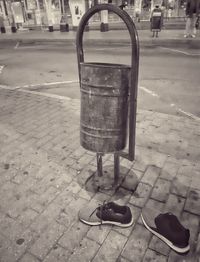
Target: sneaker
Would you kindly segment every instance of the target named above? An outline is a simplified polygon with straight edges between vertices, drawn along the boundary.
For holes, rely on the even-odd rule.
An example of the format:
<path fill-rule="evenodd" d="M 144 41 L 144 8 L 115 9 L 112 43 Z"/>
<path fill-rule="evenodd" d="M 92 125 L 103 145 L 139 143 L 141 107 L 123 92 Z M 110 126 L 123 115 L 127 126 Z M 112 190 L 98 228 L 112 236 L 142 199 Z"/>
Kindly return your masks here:
<path fill-rule="evenodd" d="M 159 211 L 148 208 L 144 208 L 141 215 L 141 218 L 145 226 L 148 230 L 159 238 L 163 241 L 171 248 L 178 253 L 182 253 L 180 254 L 186 253 L 190 250 L 189 241 L 190 235 L 190 231 L 182 226 L 178 219 L 174 214 L 170 213 L 159 213 Z"/>
<path fill-rule="evenodd" d="M 133 223 L 134 222 L 132 216 L 130 208 L 127 206 L 121 206 L 113 202 L 109 202 L 103 204 L 96 208 L 89 207 L 85 207 L 81 210 L 79 212 L 79 220 L 88 225 L 94 226 L 98 225 L 107 224 L 116 225 L 122 227 L 130 227 Z"/>
<path fill-rule="evenodd" d="M 191 38 L 195 38 L 196 36 L 197 35 L 193 34 L 192 33 Z"/>
<path fill-rule="evenodd" d="M 189 38 L 191 36 L 187 34 L 186 35 L 185 33 L 184 38 Z"/>

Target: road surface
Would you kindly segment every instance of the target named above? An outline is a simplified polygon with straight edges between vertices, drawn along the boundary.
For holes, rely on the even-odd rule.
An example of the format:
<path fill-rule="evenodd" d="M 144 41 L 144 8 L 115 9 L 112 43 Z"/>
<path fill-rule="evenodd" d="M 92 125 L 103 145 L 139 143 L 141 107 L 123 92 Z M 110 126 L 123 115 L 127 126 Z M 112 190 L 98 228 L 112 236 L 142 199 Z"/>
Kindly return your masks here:
<path fill-rule="evenodd" d="M 200 51 L 198 50 L 157 47 L 140 48 L 139 80 L 138 99 L 138 108 L 152 110 L 163 113 L 185 115 L 200 120 L 200 75 L 199 71 L 200 65 Z M 0 85 L 11 86 L 15 88 L 23 87 L 24 89 L 70 97 L 80 99 L 76 53 L 75 46 L 71 45 L 66 45 L 62 42 L 45 43 L 19 44 L 20 43 L 0 44 Z M 118 46 L 89 47 L 85 47 L 85 61 L 101 62 L 130 64 L 130 60 L 131 54 L 129 46 Z"/>

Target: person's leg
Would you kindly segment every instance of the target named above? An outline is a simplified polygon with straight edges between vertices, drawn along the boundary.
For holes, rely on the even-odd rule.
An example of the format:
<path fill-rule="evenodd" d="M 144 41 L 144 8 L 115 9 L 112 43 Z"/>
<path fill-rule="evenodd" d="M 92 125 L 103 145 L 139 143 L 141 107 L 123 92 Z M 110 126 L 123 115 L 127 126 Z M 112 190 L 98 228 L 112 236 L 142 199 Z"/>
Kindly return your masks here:
<path fill-rule="evenodd" d="M 196 27 L 195 26 L 197 18 L 196 15 L 192 15 L 194 16 L 191 18 L 191 36 L 194 37 L 196 36 Z"/>
<path fill-rule="evenodd" d="M 187 37 L 189 37 L 190 33 L 191 22 L 191 18 L 189 17 L 187 17 L 186 21 L 185 34 L 184 36 Z"/>

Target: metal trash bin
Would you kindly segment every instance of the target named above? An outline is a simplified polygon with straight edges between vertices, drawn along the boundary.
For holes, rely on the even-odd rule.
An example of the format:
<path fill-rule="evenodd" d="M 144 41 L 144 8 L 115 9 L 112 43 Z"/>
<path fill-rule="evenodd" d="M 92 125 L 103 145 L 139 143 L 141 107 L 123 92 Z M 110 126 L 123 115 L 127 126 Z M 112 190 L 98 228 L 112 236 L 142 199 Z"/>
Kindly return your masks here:
<path fill-rule="evenodd" d="M 130 67 L 125 65 L 118 64 L 98 63 L 81 63 L 81 116 L 80 135 L 81 145 L 86 149 L 94 152 L 111 153 L 123 150 L 126 144 L 127 128 L 128 102 L 129 79 L 130 73 Z"/>

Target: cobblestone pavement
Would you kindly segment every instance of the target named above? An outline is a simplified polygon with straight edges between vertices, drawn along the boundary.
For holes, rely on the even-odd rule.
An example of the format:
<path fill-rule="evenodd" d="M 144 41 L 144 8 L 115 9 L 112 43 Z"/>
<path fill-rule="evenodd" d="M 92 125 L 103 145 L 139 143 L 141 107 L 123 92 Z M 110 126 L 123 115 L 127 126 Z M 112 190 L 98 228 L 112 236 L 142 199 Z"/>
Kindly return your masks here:
<path fill-rule="evenodd" d="M 135 193 L 122 189 L 113 195 L 109 195 L 101 192 L 97 193 L 86 191 L 83 184 L 89 173 L 96 170 L 95 154 L 85 150 L 80 146 L 79 137 L 79 119 L 80 101 L 42 94 L 25 90 L 15 90 L 0 88 L 0 262 L 7 262 L 18 261 L 22 262 L 91 261 L 116 261 L 127 262 L 152 261 L 165 262 L 190 261 L 199 262 L 200 238 L 200 122 L 186 118 L 168 115 L 154 112 L 138 110 L 137 121 L 136 158 L 133 163 L 123 159 L 120 164 L 135 172 L 139 182 Z M 190 229 L 191 235 L 191 252 L 186 256 L 179 256 L 144 228 L 140 218 L 141 208 L 146 205 L 159 207 L 177 214 L 184 225 Z M 130 206 L 135 222 L 134 226 L 124 229 L 112 226 L 90 227 L 78 221 L 77 212 L 86 204 L 90 202 L 96 204 L 106 199 L 111 199 Z M 111 159 L 109 155 L 103 160 L 107 163 L 111 163 Z"/>

